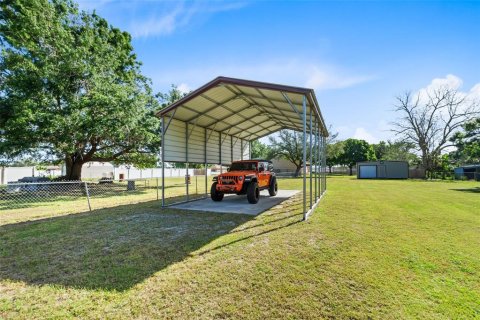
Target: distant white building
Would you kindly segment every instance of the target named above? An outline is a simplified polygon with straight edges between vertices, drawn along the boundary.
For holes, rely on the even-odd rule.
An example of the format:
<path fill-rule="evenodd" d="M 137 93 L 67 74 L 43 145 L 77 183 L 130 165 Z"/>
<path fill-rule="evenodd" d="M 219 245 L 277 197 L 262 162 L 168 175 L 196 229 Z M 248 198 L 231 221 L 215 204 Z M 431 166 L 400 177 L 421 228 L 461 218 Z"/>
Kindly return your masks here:
<path fill-rule="evenodd" d="M 271 160 L 273 165 L 274 171 L 280 173 L 294 173 L 296 169 L 296 166 L 291 162 L 285 159 L 281 158 L 279 159 L 273 159 Z M 308 161 L 307 163 L 307 172 L 310 172 L 309 167 L 310 167 Z"/>

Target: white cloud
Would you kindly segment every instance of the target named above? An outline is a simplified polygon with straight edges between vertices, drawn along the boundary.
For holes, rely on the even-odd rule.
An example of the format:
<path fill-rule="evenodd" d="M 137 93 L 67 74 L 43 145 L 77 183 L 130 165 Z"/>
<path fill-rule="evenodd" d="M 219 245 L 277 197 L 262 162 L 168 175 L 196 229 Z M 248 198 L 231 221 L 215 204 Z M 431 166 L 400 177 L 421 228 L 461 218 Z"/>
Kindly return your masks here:
<path fill-rule="evenodd" d="M 417 91 L 414 96 L 415 99 L 419 98 L 419 99 L 422 104 L 426 104 L 428 101 L 428 97 L 434 95 L 434 93 L 438 91 L 446 88 L 454 90 L 458 90 L 462 86 L 463 82 L 460 78 L 452 74 L 448 74 L 445 78 L 434 78 L 429 85 Z"/>
<path fill-rule="evenodd" d="M 355 75 L 349 74 L 343 71 L 331 67 L 323 66 L 312 66 L 309 71 L 309 75 L 307 80 L 305 84 L 307 87 L 314 88 L 319 90 L 326 89 L 338 89 L 350 87 L 359 84 L 373 80 L 376 77 L 369 75 Z"/>
<path fill-rule="evenodd" d="M 429 85 L 419 90 L 414 95 L 414 100 L 418 97 L 421 104 L 426 105 L 428 102 L 430 96 L 434 96 L 436 92 L 440 91 L 444 89 L 448 89 L 456 91 L 457 97 L 460 98 L 466 98 L 467 101 L 471 102 L 475 101 L 480 102 L 480 83 L 475 84 L 469 91 L 462 90 L 463 84 L 463 80 L 459 77 L 451 74 L 447 74 L 444 78 L 434 78 Z M 442 116 L 448 115 L 448 109 L 442 109 L 439 115 Z M 469 108 L 471 103 L 466 103 L 461 106 L 464 108 Z"/>
<path fill-rule="evenodd" d="M 179 20 L 179 16 L 183 13 L 183 5 L 181 4 L 172 11 L 168 13 L 161 16 L 152 16 L 145 21 L 136 21 L 132 22 L 129 29 L 132 34 L 132 36 L 137 38 L 142 37 L 148 37 L 154 35 L 158 36 L 171 34 L 180 24 Z M 188 23 L 187 19 L 183 19 L 184 23 Z"/>
<path fill-rule="evenodd" d="M 367 141 L 369 143 L 378 143 L 379 140 L 370 133 L 364 128 L 362 127 L 357 127 L 353 136 L 354 139 L 359 139 Z"/>
<path fill-rule="evenodd" d="M 142 38 L 154 36 L 163 36 L 171 34 L 177 30 L 192 23 L 193 19 L 201 17 L 205 18 L 215 13 L 239 9 L 245 6 L 245 2 L 230 2 L 226 3 L 215 1 L 210 2 L 204 1 L 183 1 L 179 2 L 166 2 L 167 5 L 175 4 L 174 8 L 163 8 L 162 12 L 153 12 L 147 19 L 143 18 L 141 20 L 137 19 L 132 20 L 130 24 L 129 30 L 134 38 Z"/>
<path fill-rule="evenodd" d="M 472 87 L 469 93 L 469 96 L 474 99 L 476 99 L 480 101 L 480 83 L 478 83 Z"/>
<path fill-rule="evenodd" d="M 158 77 L 153 76 L 153 82 L 158 85 L 163 86 L 169 86 L 170 83 L 183 83 L 187 78 L 192 87 L 197 87 L 221 75 L 247 79 L 277 83 L 296 86 L 303 86 L 319 90 L 330 90 L 350 87 L 373 80 L 376 77 L 369 75 L 364 76 L 358 75 L 354 75 L 340 67 L 323 63 L 308 62 L 296 59 L 280 59 L 273 61 L 262 61 L 244 65 L 234 64 L 226 64 L 216 63 L 209 66 L 203 65 L 200 67 L 188 67 L 184 70 L 172 70 L 171 72 L 164 70 L 159 73 Z"/>
<path fill-rule="evenodd" d="M 432 90 L 445 87 L 450 88 L 456 90 L 460 88 L 463 84 L 463 80 L 456 76 L 451 74 L 449 74 L 444 78 L 434 78 L 430 84 L 426 89 L 428 90 Z"/>
<path fill-rule="evenodd" d="M 180 92 L 184 93 L 188 93 L 192 90 L 189 85 L 185 83 L 181 83 L 177 88 Z"/>

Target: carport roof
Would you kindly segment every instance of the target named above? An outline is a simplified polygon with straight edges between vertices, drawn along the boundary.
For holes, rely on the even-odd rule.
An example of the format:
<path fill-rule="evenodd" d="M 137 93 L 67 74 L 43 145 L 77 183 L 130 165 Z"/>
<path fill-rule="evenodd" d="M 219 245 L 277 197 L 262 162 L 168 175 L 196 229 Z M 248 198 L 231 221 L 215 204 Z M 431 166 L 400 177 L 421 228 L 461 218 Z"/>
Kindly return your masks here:
<path fill-rule="evenodd" d="M 306 97 L 307 117 L 312 111 L 312 117 L 318 119 L 319 128 L 323 136 L 329 136 L 313 89 L 304 88 L 225 77 L 218 77 L 157 113 L 161 117 L 165 117 L 167 121 L 175 119 L 197 126 L 213 130 L 249 141 L 257 139 L 283 129 L 289 129 L 303 131 L 303 122 L 302 113 L 303 97 Z M 309 121 L 307 121 L 307 131 L 309 131 Z"/>

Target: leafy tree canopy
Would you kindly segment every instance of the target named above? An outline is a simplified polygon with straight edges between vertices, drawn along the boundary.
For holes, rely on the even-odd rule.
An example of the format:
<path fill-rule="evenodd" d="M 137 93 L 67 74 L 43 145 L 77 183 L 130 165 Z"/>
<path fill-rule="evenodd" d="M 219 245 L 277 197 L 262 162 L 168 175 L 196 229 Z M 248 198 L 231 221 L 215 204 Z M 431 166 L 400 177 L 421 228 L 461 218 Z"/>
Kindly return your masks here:
<path fill-rule="evenodd" d="M 289 130 L 280 130 L 277 136 L 270 136 L 269 139 L 271 150 L 271 154 L 270 158 L 283 158 L 294 164 L 296 168 L 295 172 L 295 176 L 298 176 L 303 166 L 303 133 L 295 131 Z M 310 144 L 307 138 L 307 147 L 306 154 L 308 160 L 310 157 Z"/>
<path fill-rule="evenodd" d="M 326 151 L 326 164 L 329 168 L 330 173 L 332 172 L 331 170 L 333 166 L 340 164 L 342 155 L 343 155 L 344 151 L 344 142 L 342 141 L 338 141 L 338 142 L 327 144 Z"/>
<path fill-rule="evenodd" d="M 152 94 L 148 80 L 140 72 L 140 65 L 134 53 L 129 34 L 111 26 L 97 14 L 80 11 L 73 2 L 66 0 L 2 0 L 0 4 L 0 156 L 11 158 L 27 154 L 35 154 L 39 157 L 66 161 L 68 179 L 81 179 L 81 165 L 88 161 L 113 161 L 144 166 L 155 164 L 159 146 L 159 121 L 153 113 L 159 106 Z"/>
<path fill-rule="evenodd" d="M 253 159 L 257 158 L 260 159 L 271 159 L 273 156 L 273 152 L 272 148 L 268 145 L 261 142 L 257 140 L 255 140 L 251 142 L 251 149 L 252 147 L 251 154 Z"/>
<path fill-rule="evenodd" d="M 343 153 L 340 157 L 340 164 L 347 165 L 350 169 L 350 175 L 352 175 L 352 169 L 356 164 L 357 162 L 373 160 L 377 160 L 375 154 L 373 147 L 363 140 L 353 139 L 348 139 L 343 142 Z"/>
<path fill-rule="evenodd" d="M 173 84 L 172 84 L 170 89 L 167 93 L 163 93 L 159 92 L 155 96 L 158 100 L 160 104 L 162 109 L 179 100 L 187 95 L 188 93 L 180 91 L 177 85 Z"/>
<path fill-rule="evenodd" d="M 453 153 L 453 157 L 457 162 L 461 164 L 476 163 L 480 163 L 480 118 L 478 118 L 469 122 L 468 122 L 463 125 L 463 131 L 456 133 L 452 139 L 458 149 Z"/>
<path fill-rule="evenodd" d="M 411 165 L 419 165 L 420 161 L 419 157 L 411 150 L 415 150 L 415 145 L 411 143 L 402 141 L 398 141 L 394 142 L 390 141 L 381 141 L 377 144 L 372 145 L 374 150 L 376 159 L 379 160 L 404 161 L 408 162 Z"/>

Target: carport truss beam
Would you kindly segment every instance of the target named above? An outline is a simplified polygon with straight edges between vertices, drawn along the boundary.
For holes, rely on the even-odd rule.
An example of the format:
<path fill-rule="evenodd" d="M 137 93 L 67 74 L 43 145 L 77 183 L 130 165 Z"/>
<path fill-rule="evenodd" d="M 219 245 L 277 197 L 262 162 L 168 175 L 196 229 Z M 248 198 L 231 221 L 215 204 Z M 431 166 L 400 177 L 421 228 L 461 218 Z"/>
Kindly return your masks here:
<path fill-rule="evenodd" d="M 254 100 L 253 99 L 248 97 L 238 86 L 234 85 L 232 85 L 235 90 L 233 90 L 227 85 L 224 87 L 227 89 L 238 97 L 240 97 L 243 99 L 253 107 L 262 109 L 261 110 L 261 112 L 265 113 L 269 118 L 273 118 L 273 120 L 280 123 L 284 126 L 285 126 L 284 120 L 281 120 L 271 113 L 268 112 L 265 107 L 260 104 L 259 104 Z M 282 116 L 286 117 L 286 121 L 288 121 L 288 117 L 283 113 L 281 109 L 276 107 L 269 98 L 265 97 L 258 88 L 254 89 L 269 102 L 272 106 L 274 110 L 278 110 Z M 300 128 L 297 129 L 300 130 Z"/>

